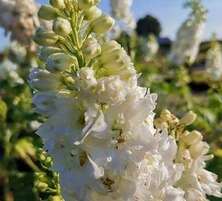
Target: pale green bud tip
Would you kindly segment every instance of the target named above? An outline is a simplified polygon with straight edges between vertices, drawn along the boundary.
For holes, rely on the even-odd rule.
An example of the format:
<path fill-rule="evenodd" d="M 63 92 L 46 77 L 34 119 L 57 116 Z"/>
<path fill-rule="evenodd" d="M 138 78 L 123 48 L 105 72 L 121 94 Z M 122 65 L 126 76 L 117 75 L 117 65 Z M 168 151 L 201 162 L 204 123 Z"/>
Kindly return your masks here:
<path fill-rule="evenodd" d="M 84 14 L 85 14 L 85 19 L 91 21 L 89 20 L 94 20 L 98 18 L 102 15 L 102 11 L 98 8 L 95 6 L 91 7 L 90 9 L 86 10 Z"/>
<path fill-rule="evenodd" d="M 59 38 L 59 36 L 52 32 L 45 31 L 44 29 L 41 28 L 37 29 L 37 30 L 33 39 L 37 44 L 44 46 L 50 46 L 55 45 L 56 41 L 57 42 Z"/>
<path fill-rule="evenodd" d="M 194 112 L 191 111 L 189 112 L 181 119 L 179 123 L 181 124 L 188 125 L 186 126 L 190 125 L 196 120 L 197 116 Z"/>
<path fill-rule="evenodd" d="M 92 20 L 91 26 L 92 30 L 96 33 L 98 34 L 102 34 L 107 32 L 112 28 L 115 23 L 115 21 L 112 17 L 104 15 L 98 18 L 93 21 Z"/>
<path fill-rule="evenodd" d="M 54 21 L 53 26 L 53 31 L 59 35 L 64 36 L 66 36 L 70 34 L 72 30 L 72 28 L 69 21 L 65 19 L 61 18 L 58 18 Z"/>
<path fill-rule="evenodd" d="M 76 66 L 78 65 L 78 62 L 76 58 L 63 53 L 55 53 L 48 57 L 47 62 L 47 69 L 50 71 L 54 72 L 59 71 L 63 71 L 73 65 Z"/>
<path fill-rule="evenodd" d="M 93 6 L 97 5 L 100 1 L 101 0 L 80 0 L 78 1 L 79 7 L 79 8 L 84 10 L 88 9 Z"/>
<path fill-rule="evenodd" d="M 62 10 L 65 9 L 65 4 L 64 0 L 50 0 L 50 4 L 54 7 Z"/>
<path fill-rule="evenodd" d="M 195 130 L 196 131 L 192 131 L 190 134 L 190 132 L 186 132 L 182 135 L 181 139 L 184 143 L 188 145 L 192 145 L 197 143 L 201 141 L 202 141 L 203 137 L 201 133 Z"/>
<path fill-rule="evenodd" d="M 62 50 L 58 48 L 54 47 L 42 47 L 39 52 L 39 57 L 42 61 L 46 61 L 48 57 L 52 54 L 61 52 Z"/>
<path fill-rule="evenodd" d="M 48 20 L 52 20 L 56 18 L 57 16 L 57 10 L 54 8 L 50 6 L 46 5 L 42 5 L 39 10 L 38 12 L 38 16 L 43 19 Z"/>

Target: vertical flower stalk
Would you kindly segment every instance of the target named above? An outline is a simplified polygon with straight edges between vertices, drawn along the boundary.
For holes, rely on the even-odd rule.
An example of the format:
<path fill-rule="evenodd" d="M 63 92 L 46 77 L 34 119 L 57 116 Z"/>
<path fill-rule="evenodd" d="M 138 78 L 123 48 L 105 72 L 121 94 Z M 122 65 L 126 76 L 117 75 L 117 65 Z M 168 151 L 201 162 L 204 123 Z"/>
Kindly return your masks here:
<path fill-rule="evenodd" d="M 51 0 L 49 5 L 40 7 L 39 16 L 44 19 L 53 21 L 53 29 L 49 31 L 42 29 L 38 29 L 34 38 L 41 47 L 40 58 L 43 62 L 42 66 L 33 70 L 30 74 L 29 83 L 35 90 L 33 102 L 37 111 L 48 118 L 36 133 L 42 138 L 45 148 L 54 160 L 53 169 L 59 172 L 62 195 L 66 201 L 110 201 L 161 200 L 172 201 L 185 200 L 185 191 L 177 185 L 181 178 L 185 169 L 184 164 L 176 161 L 178 150 L 177 142 L 175 136 L 168 135 L 168 129 L 154 129 L 153 122 L 157 96 L 145 88 L 139 86 L 137 82 L 138 77 L 133 64 L 123 48 L 115 41 L 105 41 L 103 36 L 113 27 L 114 21 L 111 17 L 104 15 L 97 5 L 99 0 Z"/>
<path fill-rule="evenodd" d="M 6 33 L 10 33 L 11 40 L 15 40 L 23 45 L 30 45 L 31 41 L 32 41 L 32 37 L 36 30 L 36 29 L 40 24 L 44 26 L 49 26 L 44 22 L 42 21 L 40 22 L 37 16 L 38 8 L 38 6 L 34 0 L 0 0 L 0 26 L 4 28 L 6 32 Z"/>
<path fill-rule="evenodd" d="M 185 7 L 190 7 L 192 10 L 188 18 L 182 25 L 179 29 L 177 33 L 175 42 L 173 44 L 171 52 L 169 56 L 169 60 L 173 63 L 177 65 L 180 65 L 185 63 L 186 62 L 190 64 L 192 64 L 195 60 L 197 56 L 199 50 L 199 46 L 202 38 L 206 17 L 206 11 L 202 4 L 200 0 L 189 0 L 185 5 Z"/>
<path fill-rule="evenodd" d="M 127 29 L 132 30 L 135 28 L 136 24 L 134 17 L 132 13 L 131 9 L 133 2 L 133 0 L 121 0 L 123 1 L 115 0 L 109 0 L 111 1 L 112 13 L 113 17 L 117 20 L 119 20 L 125 24 Z"/>
<path fill-rule="evenodd" d="M 217 42 L 216 37 L 213 37 L 213 39 L 211 43 L 211 46 L 207 53 L 206 60 L 206 66 L 205 66 L 207 71 L 209 75 L 212 80 L 218 80 L 222 79 L 222 52 L 221 47 L 219 42 Z"/>

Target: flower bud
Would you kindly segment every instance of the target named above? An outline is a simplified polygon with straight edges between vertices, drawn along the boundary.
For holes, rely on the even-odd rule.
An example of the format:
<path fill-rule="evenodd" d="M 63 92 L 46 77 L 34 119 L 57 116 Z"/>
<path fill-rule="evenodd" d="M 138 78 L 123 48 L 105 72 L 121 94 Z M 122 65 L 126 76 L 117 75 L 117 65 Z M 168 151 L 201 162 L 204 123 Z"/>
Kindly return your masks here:
<path fill-rule="evenodd" d="M 93 21 L 92 21 L 91 25 L 90 25 L 93 31 L 98 34 L 102 34 L 105 33 L 110 30 L 113 26 L 115 22 L 113 18 L 109 16 L 103 15 L 101 16 Z"/>
<path fill-rule="evenodd" d="M 56 18 L 58 19 L 54 20 L 53 27 L 53 31 L 57 34 L 65 37 L 71 33 L 72 29 L 72 28 L 69 21 L 65 19 L 61 18 Z"/>
<path fill-rule="evenodd" d="M 101 16 L 102 14 L 102 12 L 98 7 L 94 6 L 84 12 L 85 16 L 85 19 L 89 21 L 94 20 Z"/>
<path fill-rule="evenodd" d="M 68 55 L 64 53 L 57 53 L 50 55 L 47 60 L 47 70 L 52 71 L 50 72 L 63 71 L 68 68 L 72 65 L 75 65 L 75 67 L 78 63 L 76 58 Z"/>
<path fill-rule="evenodd" d="M 195 121 L 197 116 L 194 112 L 190 111 L 191 112 L 188 112 L 182 119 L 181 118 L 179 123 L 187 126 L 190 125 Z"/>
<path fill-rule="evenodd" d="M 39 58 L 43 61 L 46 61 L 48 57 L 52 54 L 61 52 L 61 49 L 54 47 L 42 47 L 40 50 L 39 54 Z"/>
<path fill-rule="evenodd" d="M 50 6 L 46 5 L 42 5 L 39 10 L 38 12 L 38 16 L 43 19 L 46 20 L 52 20 L 54 19 L 58 16 L 57 11 L 58 13 L 57 9 L 54 8 Z"/>
<path fill-rule="evenodd" d="M 54 7 L 61 10 L 65 9 L 66 5 L 65 7 L 65 3 L 64 0 L 50 0 L 50 4 Z"/>
<path fill-rule="evenodd" d="M 181 136 L 181 140 L 186 144 L 188 145 L 192 145 L 197 143 L 201 141 L 203 138 L 201 133 L 195 130 L 193 131 L 190 133 L 191 132 L 186 132 Z"/>
<path fill-rule="evenodd" d="M 36 68 L 34 69 L 33 69 L 29 76 L 29 82 L 32 87 L 38 90 L 43 91 L 49 91 L 58 89 L 60 87 L 61 83 L 58 76 L 49 72 L 45 70 L 41 70 L 41 69 Z"/>
<path fill-rule="evenodd" d="M 95 57 L 99 55 L 101 52 L 101 47 L 97 40 L 94 38 L 88 38 L 84 43 L 82 49 L 83 53 L 85 54 L 87 58 L 91 58 L 90 59 Z"/>
<path fill-rule="evenodd" d="M 59 38 L 60 37 L 53 32 L 45 31 L 44 29 L 40 28 L 36 31 L 34 38 L 34 41 L 38 44 L 44 46 L 51 46 L 55 45 Z"/>
<path fill-rule="evenodd" d="M 206 143 L 202 141 L 198 142 L 200 143 L 194 144 L 192 145 L 189 150 L 190 150 L 190 151 L 192 158 L 198 158 L 199 156 L 207 154 L 209 150 L 209 145 Z"/>
<path fill-rule="evenodd" d="M 89 9 L 90 7 L 94 6 L 100 2 L 100 0 L 78 0 L 79 8 L 83 10 Z"/>

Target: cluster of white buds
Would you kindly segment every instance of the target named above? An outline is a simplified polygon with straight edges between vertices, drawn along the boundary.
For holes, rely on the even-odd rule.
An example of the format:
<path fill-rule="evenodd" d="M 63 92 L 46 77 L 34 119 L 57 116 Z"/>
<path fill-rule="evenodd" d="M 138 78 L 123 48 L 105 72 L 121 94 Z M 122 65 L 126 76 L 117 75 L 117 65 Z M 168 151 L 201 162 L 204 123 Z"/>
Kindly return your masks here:
<path fill-rule="evenodd" d="M 179 29 L 177 33 L 175 42 L 173 44 L 169 58 L 170 61 L 175 64 L 178 65 L 184 64 L 186 62 L 190 64 L 192 64 L 195 60 L 198 54 L 199 50 L 199 46 L 201 42 L 206 18 L 206 11 L 202 4 L 200 0 L 189 0 L 187 4 L 186 3 L 186 7 L 191 7 L 192 11 L 189 16 L 189 17 L 182 25 Z"/>
<path fill-rule="evenodd" d="M 205 66 L 207 71 L 209 75 L 212 80 L 221 80 L 222 78 L 222 51 L 221 46 L 219 42 L 217 42 L 216 38 L 213 38 L 210 49 L 208 50 L 206 58 L 206 66 Z"/>
<path fill-rule="evenodd" d="M 191 131 L 186 130 L 186 126 L 190 125 L 194 122 L 196 118 L 196 114 L 192 112 L 188 112 L 183 118 L 179 119 L 172 114 L 167 110 L 166 110 L 161 113 L 160 117 L 156 121 L 156 127 L 163 129 L 167 129 L 169 134 L 173 136 L 177 140 L 177 144 L 178 148 L 176 156 L 174 160 L 178 163 L 183 165 L 184 169 L 180 178 L 177 182 L 175 186 L 183 190 L 184 194 L 184 199 L 187 201 L 196 201 L 197 199 L 203 201 L 207 201 L 207 195 L 222 197 L 221 189 L 222 183 L 217 183 L 217 175 L 206 170 L 206 161 L 212 159 L 213 155 L 208 154 L 209 152 L 209 145 L 203 141 L 203 137 L 201 133 L 195 130 Z"/>
<path fill-rule="evenodd" d="M 40 28 L 36 33 L 35 40 L 39 45 L 43 46 L 40 52 L 40 59 L 44 61 L 42 66 L 33 70 L 30 75 L 30 84 L 36 90 L 33 99 L 36 111 L 48 117 L 47 121 L 40 127 L 37 133 L 42 138 L 45 148 L 54 160 L 53 169 L 59 172 L 62 195 L 66 201 L 109 201 L 113 200 L 120 201 L 144 201 L 148 200 L 183 201 L 185 193 L 181 188 L 176 186 L 184 172 L 184 164 L 175 162 L 178 150 L 175 138 L 168 135 L 167 130 L 154 129 L 153 122 L 157 96 L 150 93 L 148 89 L 138 86 L 136 70 L 125 50 L 116 41 L 104 41 L 102 35 L 109 31 L 114 23 L 112 18 L 103 14 L 96 6 L 99 1 L 93 0 L 51 0 L 50 5 L 41 7 L 39 13 L 41 18 L 53 21 L 53 30 L 49 31 Z M 185 124 L 190 121 L 185 119 L 181 122 Z"/>
<path fill-rule="evenodd" d="M 131 10 L 132 4 L 133 4 L 133 0 L 120 0 L 122 1 L 116 0 L 109 0 L 111 1 L 112 13 L 113 17 L 117 20 L 121 20 L 119 21 L 123 22 L 127 29 L 132 30 L 135 28 L 136 24 L 136 22 Z"/>

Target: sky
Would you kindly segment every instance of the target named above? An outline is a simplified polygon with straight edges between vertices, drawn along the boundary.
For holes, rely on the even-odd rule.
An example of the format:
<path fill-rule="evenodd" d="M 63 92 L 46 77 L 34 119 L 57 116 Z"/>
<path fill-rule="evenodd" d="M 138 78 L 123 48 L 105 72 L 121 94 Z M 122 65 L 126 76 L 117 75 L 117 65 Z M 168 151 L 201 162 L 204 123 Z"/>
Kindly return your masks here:
<path fill-rule="evenodd" d="M 183 8 L 184 0 L 135 0 L 133 5 L 132 10 L 136 19 L 138 19 L 146 15 L 146 14 L 150 14 L 158 18 L 161 23 L 162 27 L 162 36 L 167 37 L 174 39 L 176 32 L 181 24 L 186 18 L 189 12 L 189 11 Z M 222 0 L 202 0 L 204 5 L 208 10 L 208 16 L 204 35 L 204 39 L 208 39 L 211 37 L 212 33 L 216 33 L 218 38 L 222 39 Z M 0 28 L 0 50 L 8 43 L 8 39 L 4 35 L 4 31 Z M 110 12 L 110 0 L 101 0 L 101 9 L 108 13 Z M 49 0 L 36 0 L 40 3 L 47 3 Z"/>

